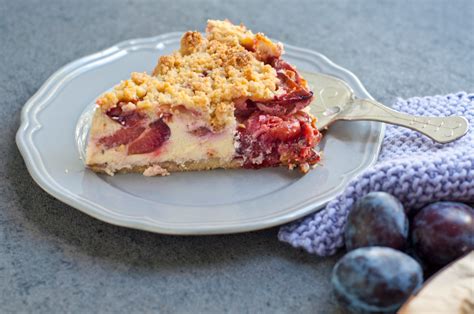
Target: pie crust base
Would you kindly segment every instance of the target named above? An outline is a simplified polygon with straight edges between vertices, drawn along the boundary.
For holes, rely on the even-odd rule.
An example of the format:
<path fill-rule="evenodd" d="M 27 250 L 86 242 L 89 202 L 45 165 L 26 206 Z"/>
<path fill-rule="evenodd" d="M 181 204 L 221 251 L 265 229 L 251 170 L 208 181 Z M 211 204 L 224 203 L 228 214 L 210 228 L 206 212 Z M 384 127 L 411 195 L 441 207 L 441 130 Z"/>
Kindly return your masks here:
<path fill-rule="evenodd" d="M 152 163 L 148 165 L 144 166 L 134 166 L 130 168 L 122 168 L 116 171 L 111 173 L 108 169 L 106 164 L 92 164 L 88 166 L 92 171 L 99 173 L 113 174 L 116 173 L 143 173 L 149 168 L 157 165 L 163 169 L 169 172 L 199 171 L 217 169 L 234 169 L 242 167 L 242 161 L 237 159 L 230 161 L 224 161 L 220 159 L 216 158 L 212 158 L 204 161 L 189 161 L 182 163 L 178 163 L 170 161 L 156 163 Z"/>

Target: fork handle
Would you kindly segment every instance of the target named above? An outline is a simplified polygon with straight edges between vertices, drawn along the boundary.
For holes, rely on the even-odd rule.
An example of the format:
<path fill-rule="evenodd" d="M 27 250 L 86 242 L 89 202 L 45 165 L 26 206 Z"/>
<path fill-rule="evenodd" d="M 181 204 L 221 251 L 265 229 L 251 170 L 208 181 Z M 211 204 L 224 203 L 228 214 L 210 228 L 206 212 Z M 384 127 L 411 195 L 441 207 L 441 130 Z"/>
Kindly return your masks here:
<path fill-rule="evenodd" d="M 468 122 L 466 118 L 459 116 L 437 117 L 414 116 L 396 111 L 382 104 L 370 99 L 361 99 L 355 98 L 352 106 L 346 109 L 337 116 L 337 120 L 347 120 L 351 121 L 360 120 L 366 120 L 383 122 L 397 125 L 409 128 L 419 132 L 440 143 L 449 143 L 461 137 L 467 133 L 468 129 Z"/>

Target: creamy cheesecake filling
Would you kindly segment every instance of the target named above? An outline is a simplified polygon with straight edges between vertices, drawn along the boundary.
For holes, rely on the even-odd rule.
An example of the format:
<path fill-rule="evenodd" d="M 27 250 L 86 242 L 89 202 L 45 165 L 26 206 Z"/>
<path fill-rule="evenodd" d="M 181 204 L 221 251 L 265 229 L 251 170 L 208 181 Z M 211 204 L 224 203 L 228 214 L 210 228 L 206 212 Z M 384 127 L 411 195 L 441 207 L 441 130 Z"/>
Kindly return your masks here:
<path fill-rule="evenodd" d="M 170 136 L 161 146 L 149 153 L 137 154 L 131 154 L 129 150 L 133 143 L 140 140 L 147 131 L 143 131 L 141 135 L 128 144 L 121 144 L 114 147 L 104 147 L 102 140 L 126 128 L 97 111 L 92 128 L 96 130 L 90 134 L 100 134 L 100 137 L 90 137 L 86 163 L 92 165 L 103 165 L 104 171 L 110 174 L 122 169 L 130 169 L 136 167 L 149 166 L 165 162 L 173 162 L 179 164 L 183 164 L 190 161 L 198 162 L 214 158 L 225 162 L 233 160 L 235 156 L 235 147 L 234 138 L 236 127 L 235 122 L 217 133 L 212 132 L 204 121 L 187 114 L 173 115 L 164 122 L 169 128 Z"/>

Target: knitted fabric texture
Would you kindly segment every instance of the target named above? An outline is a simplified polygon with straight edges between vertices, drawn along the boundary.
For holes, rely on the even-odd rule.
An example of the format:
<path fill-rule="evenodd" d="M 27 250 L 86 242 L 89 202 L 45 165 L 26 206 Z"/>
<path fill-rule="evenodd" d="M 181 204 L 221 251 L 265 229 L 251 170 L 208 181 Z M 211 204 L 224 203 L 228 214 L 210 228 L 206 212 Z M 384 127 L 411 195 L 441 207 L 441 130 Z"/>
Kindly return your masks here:
<path fill-rule="evenodd" d="M 287 242 L 293 246 L 321 256 L 333 255 L 344 244 L 343 231 L 351 207 L 359 198 L 372 191 L 385 191 L 395 196 L 408 208 L 419 208 L 436 201 L 444 200 L 449 201 L 474 202 L 474 94 L 461 93 L 443 96 L 425 97 L 416 97 L 405 100 L 399 98 L 393 106 L 394 109 L 414 115 L 433 116 L 461 115 L 468 119 L 470 127 L 469 133 L 457 141 L 447 144 L 438 144 L 418 133 L 405 128 L 389 125 L 387 127 L 381 152 L 376 164 L 350 182 L 343 193 L 328 203 L 325 209 L 281 228 L 278 236 L 281 241 Z"/>

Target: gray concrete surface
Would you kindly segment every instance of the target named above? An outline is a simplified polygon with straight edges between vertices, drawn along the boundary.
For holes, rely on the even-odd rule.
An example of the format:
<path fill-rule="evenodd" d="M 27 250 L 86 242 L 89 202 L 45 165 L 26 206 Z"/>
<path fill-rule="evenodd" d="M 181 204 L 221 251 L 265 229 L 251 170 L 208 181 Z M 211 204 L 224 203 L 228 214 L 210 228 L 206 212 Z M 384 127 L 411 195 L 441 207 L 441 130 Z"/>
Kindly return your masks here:
<path fill-rule="evenodd" d="M 375 98 L 387 103 L 398 97 L 449 93 L 463 90 L 474 91 L 473 67 L 474 33 L 473 19 L 474 1 L 274 1 L 110 1 L 0 1 L 0 312 L 75 313 L 126 313 L 139 312 L 188 313 L 192 312 L 231 313 L 338 313 L 329 286 L 330 271 L 337 258 L 321 259 L 293 249 L 276 240 L 277 229 L 236 235 L 204 237 L 173 237 L 120 228 L 97 221 L 56 200 L 41 190 L 29 176 L 14 141 L 22 106 L 51 74 L 64 64 L 128 38 L 151 36 L 171 31 L 203 28 L 207 18 L 228 18 L 286 42 L 320 51 L 357 74 Z"/>

